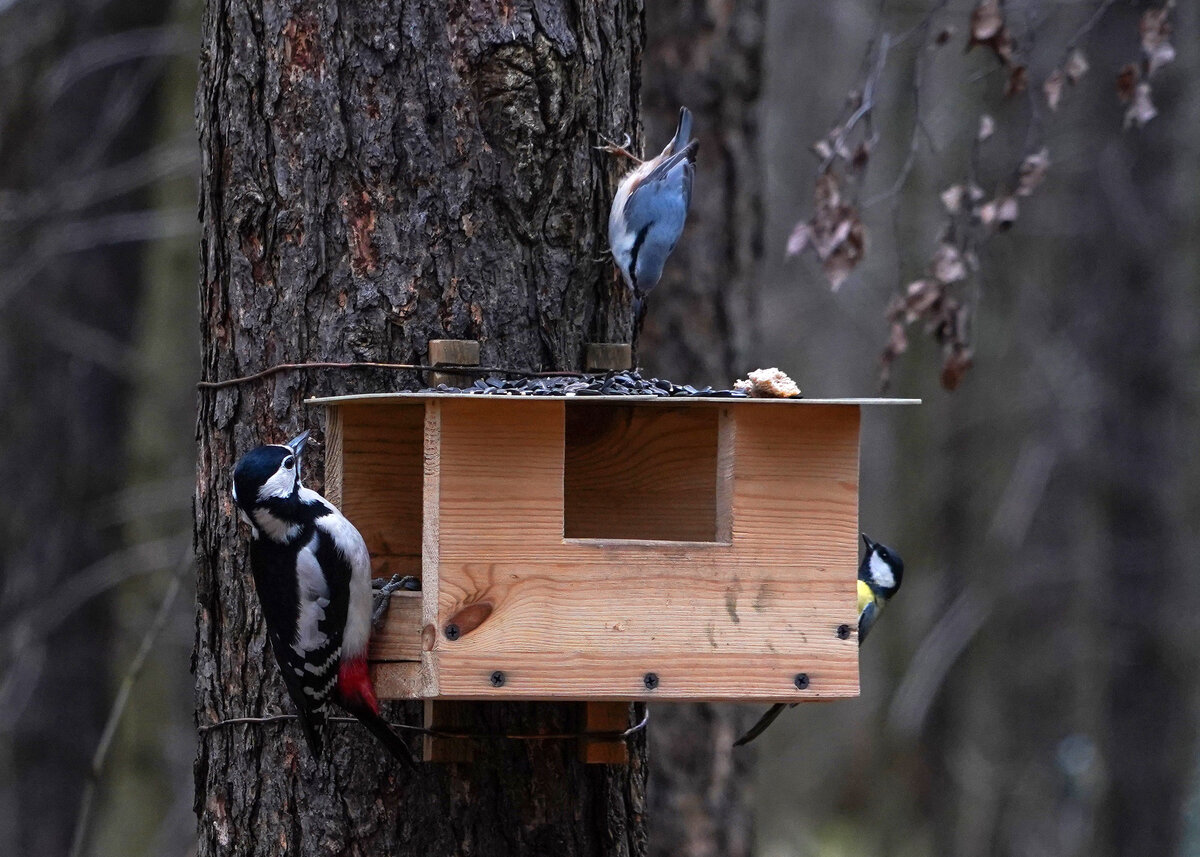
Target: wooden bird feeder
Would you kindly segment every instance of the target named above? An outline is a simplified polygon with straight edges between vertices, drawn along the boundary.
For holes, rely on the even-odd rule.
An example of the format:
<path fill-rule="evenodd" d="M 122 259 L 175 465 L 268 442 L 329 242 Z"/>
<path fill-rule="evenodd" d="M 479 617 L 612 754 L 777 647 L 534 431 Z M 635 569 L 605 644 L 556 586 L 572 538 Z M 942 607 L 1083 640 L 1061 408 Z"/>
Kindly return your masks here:
<path fill-rule="evenodd" d="M 856 696 L 859 690 L 856 601 L 860 414 L 863 406 L 914 402 L 894 399 L 800 399 L 656 398 L 627 396 L 543 397 L 397 393 L 314 399 L 328 409 L 325 493 L 362 532 L 371 551 L 375 577 L 405 574 L 421 577 L 423 591 L 393 594 L 384 632 L 375 635 L 370 655 L 377 691 L 382 698 L 441 700 L 658 700 L 795 702 Z"/>

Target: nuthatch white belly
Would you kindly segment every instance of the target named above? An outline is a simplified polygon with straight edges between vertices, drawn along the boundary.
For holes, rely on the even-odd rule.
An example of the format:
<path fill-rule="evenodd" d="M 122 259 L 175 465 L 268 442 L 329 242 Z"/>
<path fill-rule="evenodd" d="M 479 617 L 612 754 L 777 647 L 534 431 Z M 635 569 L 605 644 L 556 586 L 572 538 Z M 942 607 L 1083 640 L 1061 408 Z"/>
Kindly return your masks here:
<path fill-rule="evenodd" d="M 609 219 L 609 244 L 616 264 L 633 292 L 639 315 L 641 300 L 659 281 L 667 258 L 674 248 L 683 230 L 690 201 L 698 140 L 690 140 L 692 117 L 687 108 L 681 108 L 677 129 L 673 138 L 658 156 L 643 162 L 620 181 L 612 206 Z"/>

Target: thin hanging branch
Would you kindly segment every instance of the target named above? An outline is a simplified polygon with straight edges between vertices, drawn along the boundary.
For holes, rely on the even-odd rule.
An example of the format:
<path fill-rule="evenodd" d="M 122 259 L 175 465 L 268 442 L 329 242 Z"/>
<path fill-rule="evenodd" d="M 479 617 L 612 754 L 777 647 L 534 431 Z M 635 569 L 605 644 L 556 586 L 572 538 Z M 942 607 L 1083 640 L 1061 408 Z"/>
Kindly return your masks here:
<path fill-rule="evenodd" d="M 144 668 L 155 643 L 165 626 L 182 585 L 183 574 L 193 565 L 190 546 L 176 569 L 162 598 L 153 621 L 144 634 L 139 647 L 124 676 L 110 711 L 99 742 L 92 758 L 77 817 L 69 857 L 80 857 L 87 837 L 96 790 L 118 728 L 125 712 L 133 687 Z"/>

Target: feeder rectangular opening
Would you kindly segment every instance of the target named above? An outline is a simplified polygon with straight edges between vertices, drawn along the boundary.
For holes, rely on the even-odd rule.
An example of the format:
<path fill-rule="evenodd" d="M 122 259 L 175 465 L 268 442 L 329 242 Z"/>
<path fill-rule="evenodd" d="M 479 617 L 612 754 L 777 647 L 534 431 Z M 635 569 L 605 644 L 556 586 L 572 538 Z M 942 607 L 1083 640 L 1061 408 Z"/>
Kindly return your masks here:
<path fill-rule="evenodd" d="M 721 414 L 719 407 L 655 408 L 583 402 L 565 404 L 564 537 L 570 539 L 648 540 L 690 542 L 728 542 L 728 497 L 718 490 L 723 477 L 718 464 Z"/>

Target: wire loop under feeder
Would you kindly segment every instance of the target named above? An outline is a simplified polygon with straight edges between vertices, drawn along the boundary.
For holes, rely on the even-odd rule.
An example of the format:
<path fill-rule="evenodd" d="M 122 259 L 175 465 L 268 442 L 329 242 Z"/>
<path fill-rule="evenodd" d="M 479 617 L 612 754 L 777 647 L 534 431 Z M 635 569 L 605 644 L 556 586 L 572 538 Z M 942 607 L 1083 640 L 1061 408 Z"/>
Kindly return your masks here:
<path fill-rule="evenodd" d="M 467 740 L 479 740 L 498 739 L 531 741 L 560 740 L 584 740 L 598 742 L 625 740 L 646 729 L 649 719 L 649 710 L 647 706 L 640 721 L 624 730 L 588 731 L 557 733 L 491 733 L 451 731 L 397 723 L 388 723 L 392 728 L 435 738 Z M 236 717 L 198 726 L 198 731 L 203 734 L 221 727 L 240 724 L 258 725 L 299 719 L 297 714 L 280 714 L 257 717 Z M 358 723 L 354 717 L 327 717 L 329 723 Z"/>

